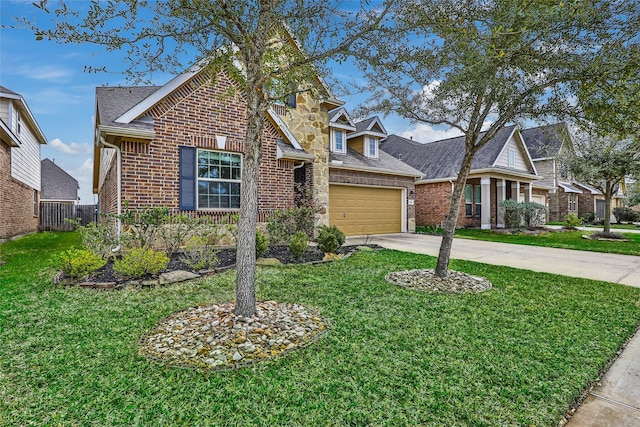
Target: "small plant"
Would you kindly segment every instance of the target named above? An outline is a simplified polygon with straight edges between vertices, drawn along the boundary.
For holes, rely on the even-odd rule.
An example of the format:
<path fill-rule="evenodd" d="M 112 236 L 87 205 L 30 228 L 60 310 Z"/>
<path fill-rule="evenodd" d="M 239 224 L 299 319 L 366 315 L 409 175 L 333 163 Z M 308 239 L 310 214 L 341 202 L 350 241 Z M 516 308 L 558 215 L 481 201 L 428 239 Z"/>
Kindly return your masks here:
<path fill-rule="evenodd" d="M 194 270 L 211 269 L 217 264 L 218 260 L 217 254 L 218 252 L 213 246 L 208 244 L 207 238 L 203 236 L 198 235 L 190 238 L 183 250 L 183 254 L 185 258 L 185 263 Z"/>
<path fill-rule="evenodd" d="M 319 229 L 318 236 L 316 240 L 318 244 L 319 249 L 326 253 L 335 253 L 336 250 L 344 244 L 345 240 L 345 235 L 340 229 L 335 226 L 321 226 Z"/>
<path fill-rule="evenodd" d="M 160 228 L 166 223 L 168 217 L 169 211 L 167 207 L 148 207 L 141 209 L 131 210 L 127 208 L 124 213 L 118 217 L 128 232 L 126 236 L 129 240 L 126 244 L 134 247 L 147 248 L 152 248 Z"/>
<path fill-rule="evenodd" d="M 504 224 L 506 228 L 512 229 L 516 229 L 521 227 L 522 222 L 522 218 L 521 211 L 522 209 L 520 204 L 514 200 L 505 200 L 500 203 L 499 207 L 504 210 Z"/>
<path fill-rule="evenodd" d="M 547 212 L 545 206 L 534 202 L 525 202 L 519 203 L 513 200 L 505 200 L 500 203 L 500 208 L 504 210 L 504 220 L 506 228 L 515 229 L 521 228 L 523 226 L 530 228 L 538 227 L 544 225 Z"/>
<path fill-rule="evenodd" d="M 301 259 L 306 251 L 308 247 L 308 238 L 305 232 L 300 231 L 291 236 L 289 244 L 289 248 L 292 253 L 296 259 Z"/>
<path fill-rule="evenodd" d="M 129 278 L 134 279 L 143 277 L 150 274 L 155 275 L 166 268 L 169 262 L 169 259 L 166 254 L 152 249 L 138 248 L 132 248 L 124 254 L 122 258 L 114 260 L 114 271 L 116 275 L 122 278 Z"/>
<path fill-rule="evenodd" d="M 277 210 L 274 215 L 267 220 L 267 230 L 269 234 L 271 244 L 276 244 L 282 242 L 288 242 L 293 235 L 300 231 L 304 232 L 309 239 L 313 238 L 315 215 L 319 210 L 312 204 L 306 204 L 295 208 L 284 210 Z"/>
<path fill-rule="evenodd" d="M 564 227 L 567 228 L 575 228 L 582 225 L 582 221 L 577 215 L 573 213 L 570 213 L 566 215 L 565 219 L 565 223 Z"/>
<path fill-rule="evenodd" d="M 640 220 L 640 212 L 635 211 L 627 207 L 619 207 L 613 209 L 613 214 L 618 222 L 625 222 L 629 223 L 636 222 Z"/>
<path fill-rule="evenodd" d="M 255 246 L 256 254 L 256 258 L 258 258 L 264 254 L 267 250 L 268 248 L 268 244 L 267 239 L 263 233 L 260 230 L 256 229 L 256 241 Z"/>
<path fill-rule="evenodd" d="M 74 224 L 75 228 L 79 233 L 82 239 L 83 246 L 95 254 L 105 259 L 113 256 L 112 249 L 118 246 L 118 240 L 115 229 L 115 225 L 112 220 L 106 224 L 91 222 L 87 226 L 83 226 L 79 220 L 73 220 L 67 219 L 66 221 Z"/>
<path fill-rule="evenodd" d="M 72 249 L 64 252 L 59 255 L 57 260 L 62 271 L 72 278 L 77 278 L 85 276 L 92 272 L 97 270 L 105 265 L 107 261 L 100 256 L 87 249 Z"/>
<path fill-rule="evenodd" d="M 157 232 L 159 239 L 163 242 L 163 246 L 168 257 L 171 258 L 174 253 L 177 252 L 189 237 L 194 234 L 195 228 L 199 225 L 198 221 L 190 218 L 185 214 L 181 214 L 177 215 L 171 215 L 164 218 L 163 224 L 159 226 Z"/>
<path fill-rule="evenodd" d="M 594 211 L 583 216 L 581 219 L 586 222 L 590 223 L 594 223 L 596 219 L 596 214 Z"/>

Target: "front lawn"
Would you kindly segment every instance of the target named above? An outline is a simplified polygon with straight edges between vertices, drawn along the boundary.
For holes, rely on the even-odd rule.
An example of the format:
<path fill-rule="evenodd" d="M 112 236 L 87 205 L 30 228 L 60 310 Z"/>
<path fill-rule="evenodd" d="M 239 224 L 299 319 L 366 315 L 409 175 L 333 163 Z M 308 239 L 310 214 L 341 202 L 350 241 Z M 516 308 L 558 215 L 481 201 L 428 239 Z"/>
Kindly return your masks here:
<path fill-rule="evenodd" d="M 572 231 L 552 232 L 544 234 L 536 235 L 522 233 L 516 234 L 496 232 L 491 230 L 465 229 L 457 229 L 454 236 L 469 239 L 538 246 L 599 252 L 632 255 L 640 255 L 640 234 L 636 233 L 621 233 L 630 241 L 607 241 L 591 240 L 582 238 L 583 235 L 591 234 L 593 232 L 584 230 Z"/>
<path fill-rule="evenodd" d="M 555 426 L 588 384 L 592 383 L 640 322 L 640 289 L 456 260 L 451 267 L 492 280 L 495 289 L 481 294 L 438 295 L 405 290 L 384 281 L 386 272 L 410 268 L 434 268 L 435 258 L 389 250 L 359 253 L 343 261 L 316 266 L 263 267 L 258 270 L 259 299 L 299 303 L 318 308 L 332 323 L 329 333 L 311 346 L 254 368 L 212 373 L 162 366 L 137 355 L 137 340 L 160 319 L 186 307 L 233 299 L 234 273 L 229 272 L 197 281 L 148 290 L 98 291 L 52 286 L 52 255 L 80 241 L 74 233 L 43 233 L 1 245 L 0 256 L 6 263 L 0 269 L 0 425 L 131 426 L 221 426 L 472 425 Z"/>

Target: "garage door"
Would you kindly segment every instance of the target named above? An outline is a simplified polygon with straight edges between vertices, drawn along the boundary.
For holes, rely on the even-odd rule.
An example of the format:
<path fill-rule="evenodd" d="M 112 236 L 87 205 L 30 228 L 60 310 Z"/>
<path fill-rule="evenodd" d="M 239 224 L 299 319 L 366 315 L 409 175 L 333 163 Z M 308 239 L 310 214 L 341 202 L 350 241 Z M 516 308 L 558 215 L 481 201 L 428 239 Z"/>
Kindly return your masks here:
<path fill-rule="evenodd" d="M 329 192 L 329 219 L 330 225 L 335 225 L 347 235 L 396 233 L 402 231 L 402 190 L 398 189 L 362 187 L 339 185 L 330 185 Z"/>

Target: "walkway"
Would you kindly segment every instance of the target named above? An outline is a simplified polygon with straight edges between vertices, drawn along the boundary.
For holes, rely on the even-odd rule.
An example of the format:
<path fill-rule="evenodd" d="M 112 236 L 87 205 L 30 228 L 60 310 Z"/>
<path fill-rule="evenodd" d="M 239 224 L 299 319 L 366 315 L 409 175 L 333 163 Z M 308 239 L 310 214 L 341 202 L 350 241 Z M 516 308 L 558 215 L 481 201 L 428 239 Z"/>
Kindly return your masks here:
<path fill-rule="evenodd" d="M 510 244 L 463 239 L 454 239 L 451 258 L 467 260 L 576 277 L 614 282 L 636 287 L 640 287 L 640 257 Z M 578 410 L 566 427 L 600 427 L 604 426 L 627 427 L 640 427 L 640 331 L 634 337 Z M 413 234 L 373 235 L 367 239 L 368 243 L 376 244 L 391 249 L 437 256 L 442 237 Z M 364 239 L 357 237 L 349 237 L 346 244 L 364 243 Z"/>

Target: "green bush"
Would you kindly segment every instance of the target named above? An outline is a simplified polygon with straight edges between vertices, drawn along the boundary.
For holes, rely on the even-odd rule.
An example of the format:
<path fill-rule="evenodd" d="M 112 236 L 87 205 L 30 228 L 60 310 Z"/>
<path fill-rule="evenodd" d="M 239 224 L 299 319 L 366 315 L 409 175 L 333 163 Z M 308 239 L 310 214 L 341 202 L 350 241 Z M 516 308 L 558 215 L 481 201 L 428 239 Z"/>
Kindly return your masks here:
<path fill-rule="evenodd" d="M 260 230 L 256 229 L 256 241 L 255 246 L 256 254 L 256 258 L 258 258 L 264 254 L 267 250 L 268 248 L 268 244 L 267 239 L 263 233 Z"/>
<path fill-rule="evenodd" d="M 103 258 L 110 258 L 113 254 L 112 249 L 116 248 L 119 244 L 116 232 L 116 228 L 112 219 L 106 224 L 91 222 L 87 226 L 83 226 L 79 220 L 71 220 L 67 219 L 66 221 L 74 224 L 81 237 L 84 248 L 88 249 L 93 253 Z"/>
<path fill-rule="evenodd" d="M 500 208 L 504 210 L 504 224 L 506 228 L 514 229 L 515 228 L 520 228 L 522 223 L 522 208 L 520 204 L 514 200 L 505 200 L 500 203 Z"/>
<path fill-rule="evenodd" d="M 277 210 L 274 215 L 267 220 L 267 230 L 269 234 L 271 244 L 275 244 L 283 242 L 288 242 L 293 235 L 300 231 L 304 232 L 309 239 L 313 239 L 315 216 L 319 210 L 312 205 L 307 205 L 285 210 Z"/>
<path fill-rule="evenodd" d="M 613 208 L 613 214 L 618 222 L 636 222 L 640 220 L 640 212 L 635 211 L 627 207 Z"/>
<path fill-rule="evenodd" d="M 97 270 L 105 265 L 107 261 L 99 255 L 94 253 L 90 250 L 86 249 L 72 249 L 66 251 L 59 255 L 58 260 L 58 264 L 62 271 L 72 278 L 77 278 L 85 276 L 92 272 Z"/>
<path fill-rule="evenodd" d="M 336 250 L 344 244 L 345 240 L 345 235 L 340 229 L 335 226 L 321 226 L 319 229 L 318 236 L 316 240 L 318 244 L 319 249 L 326 253 L 335 253 Z"/>
<path fill-rule="evenodd" d="M 158 237 L 162 242 L 166 253 L 169 258 L 183 246 L 189 237 L 195 234 L 193 233 L 199 225 L 199 221 L 196 219 L 191 219 L 187 214 L 179 214 L 177 215 L 169 215 L 165 216 L 157 231 Z"/>
<path fill-rule="evenodd" d="M 119 278 L 128 278 L 132 279 L 141 278 L 149 274 L 156 275 L 167 267 L 169 260 L 166 254 L 152 249 L 138 248 L 132 248 L 125 253 L 121 259 L 116 259 L 114 263 L 114 271 Z"/>
<path fill-rule="evenodd" d="M 582 225 L 582 219 L 580 219 L 577 215 L 573 213 L 570 213 L 566 215 L 565 220 L 565 227 L 570 228 L 574 228 Z"/>
<path fill-rule="evenodd" d="M 522 212 L 523 220 L 526 226 L 530 228 L 535 227 L 539 227 L 544 225 L 547 214 L 546 207 L 540 204 L 533 202 L 523 202 L 522 205 Z"/>
<path fill-rule="evenodd" d="M 308 247 L 308 237 L 304 232 L 300 231 L 291 236 L 289 244 L 289 248 L 292 253 L 296 259 L 301 259 Z"/>
<path fill-rule="evenodd" d="M 156 239 L 156 236 L 168 219 L 169 211 L 167 207 L 148 207 L 133 210 L 126 208 L 124 213 L 118 217 L 122 221 L 123 227 L 127 233 L 122 235 L 123 243 L 129 247 L 152 248 Z"/>
<path fill-rule="evenodd" d="M 500 203 L 500 208 L 504 209 L 504 220 L 506 228 L 516 229 L 525 226 L 530 228 L 544 225 L 546 216 L 546 207 L 540 204 L 532 202 L 525 202 L 519 203 L 514 200 L 505 200 Z"/>
<path fill-rule="evenodd" d="M 190 238 L 187 242 L 183 250 L 184 259 L 186 264 L 194 270 L 211 269 L 217 264 L 218 260 L 217 254 L 218 252 L 213 246 L 208 244 L 208 240 L 206 236 L 197 235 Z"/>

